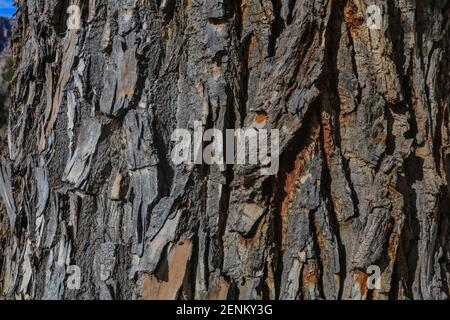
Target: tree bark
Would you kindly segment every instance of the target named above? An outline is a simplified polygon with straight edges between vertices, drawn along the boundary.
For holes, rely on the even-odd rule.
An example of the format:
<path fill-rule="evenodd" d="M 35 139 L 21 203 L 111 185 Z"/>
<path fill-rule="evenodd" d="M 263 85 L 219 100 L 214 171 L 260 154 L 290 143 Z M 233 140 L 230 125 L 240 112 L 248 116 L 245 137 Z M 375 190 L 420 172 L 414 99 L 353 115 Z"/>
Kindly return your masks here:
<path fill-rule="evenodd" d="M 0 296 L 7 299 L 448 299 L 450 286 L 450 156 L 450 62 L 449 31 L 450 1 L 446 0 L 239 0 L 104 0 L 74 1 L 81 9 L 81 29 L 66 30 L 68 0 L 20 0 L 13 46 L 16 71 L 12 86 L 8 149 L 0 167 L 0 192 L 3 200 L 0 211 Z M 275 176 L 260 175 L 260 165 L 227 165 L 224 171 L 215 165 L 175 165 L 171 159 L 173 131 L 180 128 L 192 130 L 197 120 L 206 127 L 221 130 L 250 127 L 280 130 L 280 169 Z M 381 8 L 382 28 L 369 28 L 367 8 L 372 4 Z M 381 268 L 380 287 L 374 289 L 367 286 L 371 265 Z M 81 270 L 81 286 L 78 291 L 67 286 L 74 265 Z"/>

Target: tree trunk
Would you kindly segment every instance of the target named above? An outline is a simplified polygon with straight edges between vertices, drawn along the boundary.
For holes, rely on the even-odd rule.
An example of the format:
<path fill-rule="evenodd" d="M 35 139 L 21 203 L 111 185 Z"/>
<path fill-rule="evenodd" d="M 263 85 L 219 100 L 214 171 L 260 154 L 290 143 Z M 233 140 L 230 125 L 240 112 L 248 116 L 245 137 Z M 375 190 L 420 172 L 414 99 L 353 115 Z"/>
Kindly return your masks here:
<path fill-rule="evenodd" d="M 443 299 L 449 297 L 450 273 L 450 122 L 449 106 L 450 92 L 449 1 L 391 0 L 96 0 L 74 1 L 81 9 L 81 27 L 66 29 L 74 23 L 66 12 L 71 2 L 60 0 L 20 0 L 13 46 L 16 71 L 12 86 L 8 150 L 1 162 L 0 191 L 3 202 L 0 211 L 0 296 L 7 299 Z M 279 130 L 279 171 L 273 175 L 261 175 L 261 165 L 174 164 L 172 133 L 177 129 L 193 130 L 198 121 L 207 129 L 253 128 Z M 371 286 L 373 269 L 382 271 L 376 286 Z M 76 284 L 77 271 L 81 271 L 80 288 Z"/>

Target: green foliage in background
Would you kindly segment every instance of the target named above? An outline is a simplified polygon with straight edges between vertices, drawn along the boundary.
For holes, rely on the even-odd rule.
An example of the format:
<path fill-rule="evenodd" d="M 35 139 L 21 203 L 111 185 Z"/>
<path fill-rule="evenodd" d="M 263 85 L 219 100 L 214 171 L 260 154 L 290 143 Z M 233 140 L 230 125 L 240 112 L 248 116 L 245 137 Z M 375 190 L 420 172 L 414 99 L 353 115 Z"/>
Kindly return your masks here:
<path fill-rule="evenodd" d="M 6 60 L 4 68 L 2 73 L 2 77 L 5 82 L 10 83 L 11 79 L 12 81 L 13 73 L 13 60 L 11 57 L 7 57 Z"/>

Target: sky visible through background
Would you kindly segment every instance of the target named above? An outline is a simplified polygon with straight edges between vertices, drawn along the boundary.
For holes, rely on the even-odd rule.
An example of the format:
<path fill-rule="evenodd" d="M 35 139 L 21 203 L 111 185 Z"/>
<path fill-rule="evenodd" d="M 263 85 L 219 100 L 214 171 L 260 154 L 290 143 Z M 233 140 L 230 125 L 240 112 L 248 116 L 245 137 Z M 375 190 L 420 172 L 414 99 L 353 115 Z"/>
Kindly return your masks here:
<path fill-rule="evenodd" d="M 11 17 L 13 13 L 15 13 L 16 10 L 14 6 L 13 5 L 13 0 L 0 0 L 0 16 L 9 17 Z"/>

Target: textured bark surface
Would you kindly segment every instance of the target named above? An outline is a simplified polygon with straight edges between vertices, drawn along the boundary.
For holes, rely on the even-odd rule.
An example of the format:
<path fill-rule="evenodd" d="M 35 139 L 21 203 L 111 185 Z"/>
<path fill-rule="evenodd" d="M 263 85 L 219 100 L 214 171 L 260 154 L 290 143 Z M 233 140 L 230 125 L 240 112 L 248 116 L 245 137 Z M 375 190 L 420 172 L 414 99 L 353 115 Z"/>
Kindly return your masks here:
<path fill-rule="evenodd" d="M 20 0 L 13 49 L 16 67 L 13 89 L 7 155 L 1 160 L 0 187 L 2 202 L 0 212 L 0 295 L 7 299 L 346 299 L 448 299 L 450 279 L 450 150 L 449 101 L 450 83 L 449 0 L 270 0 L 106 0 L 74 1 L 82 7 L 82 29 L 66 30 L 68 0 Z M 202 121 L 205 127 L 220 129 L 250 127 L 280 129 L 280 170 L 276 176 L 261 176 L 258 166 L 229 165 L 224 172 L 214 165 L 175 166 L 171 160 L 171 133 L 178 128 L 193 129 L 194 121 Z M 370 30 L 366 23 L 366 9 L 373 3 L 384 9 L 382 30 Z M 367 290 L 367 268 L 377 264 L 381 270 L 381 289 Z M 81 290 L 67 289 L 68 268 L 75 265 L 81 268 Z"/>

